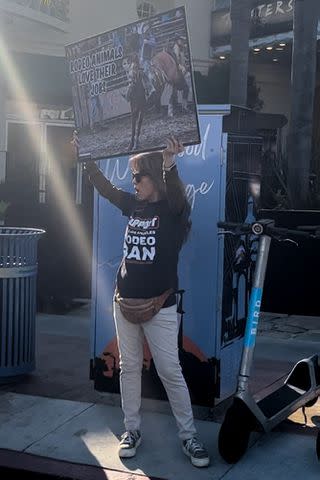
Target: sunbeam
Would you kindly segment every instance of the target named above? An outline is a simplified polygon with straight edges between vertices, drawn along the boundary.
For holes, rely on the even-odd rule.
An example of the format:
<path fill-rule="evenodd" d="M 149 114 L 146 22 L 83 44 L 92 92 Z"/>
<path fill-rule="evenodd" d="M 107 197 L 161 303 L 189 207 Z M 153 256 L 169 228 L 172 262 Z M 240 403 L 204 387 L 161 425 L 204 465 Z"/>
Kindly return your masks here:
<path fill-rule="evenodd" d="M 85 230 L 79 218 L 72 196 L 62 172 L 61 168 L 53 153 L 47 144 L 47 159 L 52 168 L 49 169 L 49 174 L 58 209 L 60 209 L 61 215 L 65 216 L 72 231 L 75 241 L 75 248 L 77 248 L 83 259 L 84 265 L 86 269 L 91 270 L 91 250 L 89 241 Z M 3 38 L 0 33 L 0 67 L 7 84 L 8 88 L 15 98 L 19 99 L 18 107 L 23 118 L 33 120 L 36 118 L 36 113 L 31 103 L 20 76 L 18 69 L 13 60 Z M 28 127 L 28 133 L 35 149 L 39 154 L 40 159 L 42 154 L 39 140 L 36 128 L 35 130 L 31 123 Z"/>

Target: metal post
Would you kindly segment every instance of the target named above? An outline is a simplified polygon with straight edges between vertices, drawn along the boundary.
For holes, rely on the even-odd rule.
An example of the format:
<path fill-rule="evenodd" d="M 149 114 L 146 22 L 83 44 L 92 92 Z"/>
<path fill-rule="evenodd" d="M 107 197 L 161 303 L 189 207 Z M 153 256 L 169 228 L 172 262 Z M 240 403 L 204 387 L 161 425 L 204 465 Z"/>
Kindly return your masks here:
<path fill-rule="evenodd" d="M 262 295 L 271 240 L 270 236 L 262 235 L 260 239 L 257 260 L 255 270 L 253 285 L 250 298 L 249 310 L 246 324 L 246 328 L 244 340 L 244 345 L 241 363 L 239 381 L 239 390 L 244 391 L 247 387 L 248 380 L 252 363 L 255 344 L 261 306 Z"/>
<path fill-rule="evenodd" d="M 6 167 L 6 154 L 5 150 L 6 144 L 6 97 L 5 93 L 6 91 L 4 83 L 4 77 L 3 64 L 1 69 L 0 67 L 0 184 L 5 181 Z M 4 36 L 4 19 L 0 14 L 0 35 L 1 33 L 0 41 Z"/>

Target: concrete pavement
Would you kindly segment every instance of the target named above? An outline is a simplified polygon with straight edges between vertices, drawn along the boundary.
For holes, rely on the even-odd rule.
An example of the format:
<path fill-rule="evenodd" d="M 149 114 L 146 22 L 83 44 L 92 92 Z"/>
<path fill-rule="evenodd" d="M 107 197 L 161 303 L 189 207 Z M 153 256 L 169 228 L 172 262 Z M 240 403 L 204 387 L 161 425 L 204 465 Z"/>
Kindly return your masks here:
<path fill-rule="evenodd" d="M 34 373 L 14 384 L 0 386 L 0 449 L 85 465 L 104 467 L 108 472 L 126 472 L 131 480 L 142 475 L 170 480 L 191 479 L 257 480 L 272 479 L 283 480 L 293 476 L 298 479 L 319 480 L 320 466 L 316 457 L 315 443 L 319 419 L 320 403 L 307 410 L 308 422 L 305 426 L 303 416 L 298 412 L 268 435 L 252 434 L 249 451 L 238 464 L 229 466 L 221 458 L 216 447 L 219 429 L 219 414 L 214 417 L 216 421 L 203 420 L 206 411 L 200 409 L 196 411 L 196 422 L 201 438 L 206 444 L 213 461 L 209 468 L 201 470 L 191 466 L 188 458 L 183 455 L 176 433 L 176 427 L 167 402 L 143 401 L 143 441 L 136 458 L 124 461 L 120 460 L 117 455 L 118 438 L 122 432 L 122 417 L 119 395 L 104 395 L 94 391 L 92 384 L 88 379 L 89 341 L 89 325 L 88 310 L 84 308 L 67 316 L 37 315 L 37 368 Z M 288 372 L 295 361 L 316 352 L 319 346 L 320 318 L 277 316 L 278 315 L 263 315 L 255 355 L 255 366 L 253 374 L 253 390 L 258 394 Z"/>
<path fill-rule="evenodd" d="M 120 408 L 107 405 L 53 399 L 5 392 L 0 395 L 0 448 L 72 462 L 98 466 L 113 470 L 156 477 L 170 480 L 201 479 L 213 480 L 270 479 L 286 480 L 290 478 L 318 480 L 320 467 L 315 455 L 315 436 L 292 433 L 274 432 L 267 435 L 254 435 L 248 452 L 238 464 L 230 466 L 220 458 L 217 450 L 218 424 L 214 422 L 196 421 L 200 436 L 206 444 L 212 459 L 211 467 L 204 469 L 195 469 L 183 454 L 176 436 L 176 427 L 172 416 L 153 412 L 144 412 L 142 429 L 143 433 L 143 442 L 135 459 L 120 460 L 117 454 L 118 438 L 122 431 L 122 414 Z"/>

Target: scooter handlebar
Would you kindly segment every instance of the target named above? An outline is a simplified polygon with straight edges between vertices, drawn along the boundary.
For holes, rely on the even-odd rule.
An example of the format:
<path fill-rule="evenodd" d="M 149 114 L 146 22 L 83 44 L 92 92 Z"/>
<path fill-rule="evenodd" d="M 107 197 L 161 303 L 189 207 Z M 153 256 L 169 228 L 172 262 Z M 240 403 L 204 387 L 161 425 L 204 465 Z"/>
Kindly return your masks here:
<path fill-rule="evenodd" d="M 233 232 L 236 234 L 247 234 L 252 233 L 252 224 L 243 224 L 231 222 L 225 222 L 219 221 L 217 224 L 219 229 L 220 228 L 225 230 Z"/>

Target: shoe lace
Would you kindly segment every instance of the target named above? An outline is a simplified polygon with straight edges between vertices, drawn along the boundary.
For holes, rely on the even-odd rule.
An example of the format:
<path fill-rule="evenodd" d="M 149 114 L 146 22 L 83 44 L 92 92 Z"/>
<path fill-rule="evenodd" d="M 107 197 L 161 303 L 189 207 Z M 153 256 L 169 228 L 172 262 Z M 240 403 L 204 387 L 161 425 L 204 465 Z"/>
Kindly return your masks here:
<path fill-rule="evenodd" d="M 135 431 L 127 431 L 122 434 L 121 438 L 123 441 L 131 443 L 132 442 L 136 441 L 136 440 L 138 436 Z"/>
<path fill-rule="evenodd" d="M 188 450 L 194 454 L 205 451 L 205 449 L 202 443 L 201 443 L 194 437 L 188 440 L 187 440 L 185 445 Z"/>

